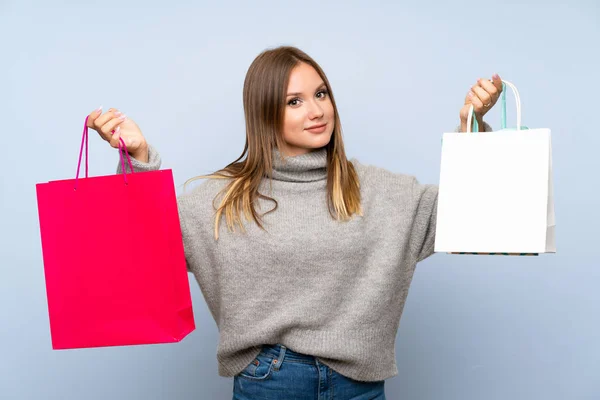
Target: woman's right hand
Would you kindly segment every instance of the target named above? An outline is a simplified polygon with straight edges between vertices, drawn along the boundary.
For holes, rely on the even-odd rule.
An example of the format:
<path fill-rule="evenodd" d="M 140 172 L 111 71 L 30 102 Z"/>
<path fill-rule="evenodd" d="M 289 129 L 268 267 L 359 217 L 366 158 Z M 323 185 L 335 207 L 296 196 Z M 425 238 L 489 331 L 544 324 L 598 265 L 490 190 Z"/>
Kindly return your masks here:
<path fill-rule="evenodd" d="M 109 143 L 114 148 L 119 148 L 120 138 L 122 138 L 127 148 L 128 153 L 134 158 L 143 162 L 148 162 L 148 145 L 140 129 L 136 123 L 116 109 L 112 108 L 102 115 L 102 107 L 89 114 L 87 122 L 88 127 L 97 131 L 101 137 Z"/>

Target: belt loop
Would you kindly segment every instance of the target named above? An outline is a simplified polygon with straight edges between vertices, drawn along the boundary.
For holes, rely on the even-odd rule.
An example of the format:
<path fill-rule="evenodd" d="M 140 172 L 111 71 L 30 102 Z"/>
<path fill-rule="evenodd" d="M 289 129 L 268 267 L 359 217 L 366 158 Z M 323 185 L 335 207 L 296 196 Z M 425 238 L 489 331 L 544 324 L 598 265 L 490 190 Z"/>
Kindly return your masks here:
<path fill-rule="evenodd" d="M 284 360 L 286 351 L 286 347 L 284 345 L 280 345 L 281 348 L 280 349 L 279 357 L 275 359 L 273 363 L 274 365 L 274 369 L 275 371 L 279 371 Z"/>

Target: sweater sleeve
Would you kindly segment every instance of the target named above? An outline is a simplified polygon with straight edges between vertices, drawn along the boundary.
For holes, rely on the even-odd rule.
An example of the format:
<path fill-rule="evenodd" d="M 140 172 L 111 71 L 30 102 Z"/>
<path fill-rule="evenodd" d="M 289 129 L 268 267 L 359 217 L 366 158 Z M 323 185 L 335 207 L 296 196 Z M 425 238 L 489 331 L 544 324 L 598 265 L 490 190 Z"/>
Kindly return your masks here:
<path fill-rule="evenodd" d="M 423 261 L 434 253 L 437 214 L 438 194 L 439 186 L 428 184 L 420 184 L 415 178 L 413 188 L 413 199 L 417 204 L 414 217 L 414 221 L 410 236 L 410 248 L 414 259 L 418 262 Z"/>
<path fill-rule="evenodd" d="M 148 145 L 148 162 L 146 163 L 140 161 L 130 156 L 131 163 L 134 170 L 134 172 L 143 172 L 159 170 L 161 165 L 161 160 L 160 155 L 152 145 Z M 121 150 L 121 154 L 122 154 L 125 165 L 125 169 L 127 173 L 131 172 L 130 169 L 128 160 L 124 150 Z M 117 169 L 117 174 L 122 174 L 122 166 L 121 159 L 119 159 Z"/>
<path fill-rule="evenodd" d="M 186 219 L 184 214 L 186 210 L 185 207 L 186 206 L 183 195 L 179 195 L 177 199 L 178 206 L 178 210 L 182 235 L 182 239 L 184 247 L 184 252 L 186 263 L 186 267 L 188 272 L 192 272 L 190 262 L 190 241 L 192 240 L 186 223 Z"/>
<path fill-rule="evenodd" d="M 483 121 L 484 131 L 485 132 L 493 132 L 493 129 L 487 122 Z M 455 132 L 460 132 L 461 127 L 459 124 L 455 129 L 454 133 Z"/>

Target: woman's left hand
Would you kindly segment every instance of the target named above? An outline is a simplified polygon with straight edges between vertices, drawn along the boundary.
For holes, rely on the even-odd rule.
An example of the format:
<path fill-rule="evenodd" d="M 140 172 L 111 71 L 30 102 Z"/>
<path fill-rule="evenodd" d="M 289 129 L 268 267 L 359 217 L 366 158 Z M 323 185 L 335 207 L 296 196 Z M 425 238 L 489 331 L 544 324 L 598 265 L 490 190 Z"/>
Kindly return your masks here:
<path fill-rule="evenodd" d="M 461 132 L 466 132 L 467 124 L 467 118 L 471 103 L 474 108 L 475 117 L 481 130 L 483 130 L 483 117 L 496 103 L 502 91 L 502 81 L 498 74 L 494 74 L 491 81 L 487 79 L 479 79 L 476 84 L 472 86 L 465 99 L 464 106 L 460 109 Z"/>

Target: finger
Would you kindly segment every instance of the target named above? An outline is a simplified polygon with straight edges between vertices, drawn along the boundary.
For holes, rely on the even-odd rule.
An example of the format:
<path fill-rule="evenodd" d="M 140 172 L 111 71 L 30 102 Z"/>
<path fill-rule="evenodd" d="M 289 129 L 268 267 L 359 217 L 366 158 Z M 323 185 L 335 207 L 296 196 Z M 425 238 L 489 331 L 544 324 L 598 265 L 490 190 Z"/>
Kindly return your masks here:
<path fill-rule="evenodd" d="M 99 132 L 102 138 L 110 143 L 110 142 L 115 131 L 118 127 L 120 127 L 123 122 L 116 118 L 115 118 L 103 126 Z"/>
<path fill-rule="evenodd" d="M 468 96 L 470 97 L 471 102 L 473 105 L 476 115 L 481 113 L 482 112 L 484 107 L 482 102 L 476 94 L 472 91 L 471 91 Z"/>
<path fill-rule="evenodd" d="M 123 115 L 119 117 L 114 117 L 108 121 L 103 125 L 100 127 L 100 131 L 104 137 L 106 137 L 108 141 L 112 135 L 113 131 L 123 122 L 125 121 L 127 117 Z"/>
<path fill-rule="evenodd" d="M 93 128 L 94 124 L 94 122 L 102 113 L 102 105 L 95 110 L 91 112 L 88 116 L 87 121 L 87 127 L 89 128 Z"/>
<path fill-rule="evenodd" d="M 491 97 L 493 102 L 494 102 L 498 99 L 499 92 L 494 84 L 490 80 L 486 79 L 480 79 L 478 83 L 490 96 Z M 487 104 L 489 103 L 484 103 Z"/>
<path fill-rule="evenodd" d="M 112 148 L 119 148 L 119 146 L 121 134 L 120 126 L 117 126 L 113 133 L 112 134 L 109 142 Z"/>
<path fill-rule="evenodd" d="M 106 113 L 98 117 L 94 122 L 94 129 L 98 130 L 100 128 L 105 125 L 108 121 L 115 117 L 121 116 L 122 114 L 121 112 L 113 108 L 110 108 Z"/>
<path fill-rule="evenodd" d="M 123 115 L 123 116 L 116 118 L 114 118 L 109 121 L 101 127 L 100 128 L 99 132 L 102 137 L 106 140 L 110 142 L 110 141 L 115 130 L 119 126 L 124 122 L 127 117 Z"/>
<path fill-rule="evenodd" d="M 487 105 L 491 104 L 492 100 L 490 94 L 481 87 L 479 86 L 474 86 L 471 91 L 475 93 L 475 94 L 478 99 L 482 104 Z"/>
<path fill-rule="evenodd" d="M 492 77 L 492 82 L 495 87 L 497 90 L 498 94 L 500 94 L 501 93 L 503 89 L 502 80 L 498 74 L 496 72 Z"/>

